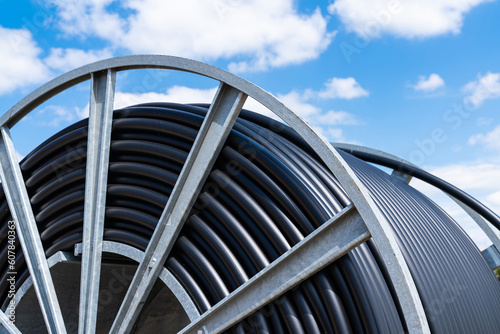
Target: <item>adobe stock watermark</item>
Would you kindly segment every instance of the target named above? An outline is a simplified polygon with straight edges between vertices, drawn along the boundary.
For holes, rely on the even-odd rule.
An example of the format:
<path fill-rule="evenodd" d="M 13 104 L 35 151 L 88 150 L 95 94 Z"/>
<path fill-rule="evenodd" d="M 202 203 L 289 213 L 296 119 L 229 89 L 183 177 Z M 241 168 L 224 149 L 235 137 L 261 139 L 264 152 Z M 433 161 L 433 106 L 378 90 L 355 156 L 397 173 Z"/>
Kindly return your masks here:
<path fill-rule="evenodd" d="M 102 312 L 114 302 L 116 297 L 121 299 L 123 298 L 122 293 L 126 292 L 133 278 L 134 271 L 129 271 L 124 267 L 119 268 L 121 269 L 113 268 L 110 272 L 110 276 L 107 280 L 101 279 L 98 301 L 97 312 L 98 314 Z M 71 314 L 67 322 L 66 320 L 68 332 L 78 332 L 78 314 Z"/>
<path fill-rule="evenodd" d="M 16 49 L 20 48 L 23 43 L 24 45 L 27 41 L 31 41 L 32 36 L 36 35 L 42 30 L 48 29 L 50 23 L 53 19 L 53 15 L 50 11 L 49 7 L 50 5 L 42 2 L 41 0 L 32 0 L 33 4 L 36 5 L 37 9 L 30 17 L 24 16 L 21 19 L 23 24 L 21 29 L 16 31 L 16 33 L 7 35 L 9 44 L 11 48 Z"/>
<path fill-rule="evenodd" d="M 41 30 L 47 29 L 50 23 L 53 19 L 53 14 L 50 9 L 54 7 L 40 0 L 32 0 L 33 4 L 38 7 L 36 11 L 30 17 L 22 16 L 23 25 L 23 29 L 29 30 L 34 37 Z"/>
<path fill-rule="evenodd" d="M 386 9 L 374 10 L 370 13 L 373 19 L 366 23 L 362 30 L 362 34 L 354 34 L 350 43 L 342 41 L 339 46 L 347 63 L 351 63 L 354 54 L 360 54 L 362 50 L 370 44 L 372 38 L 379 36 L 384 27 L 389 25 L 392 22 L 393 18 L 401 12 L 402 8 L 400 1 L 392 0 L 387 3 Z"/>
<path fill-rule="evenodd" d="M 455 103 L 451 105 L 452 106 L 444 111 L 442 119 L 447 127 L 437 127 L 432 130 L 429 135 L 421 139 L 415 139 L 414 142 L 417 147 L 409 155 L 408 160 L 413 164 L 421 166 L 430 157 L 436 152 L 439 146 L 443 144 L 449 139 L 445 129 L 450 129 L 454 131 L 458 130 L 465 120 L 471 116 L 474 106 L 466 102 L 459 104 Z"/>
<path fill-rule="evenodd" d="M 8 223 L 8 230 L 7 241 L 8 245 L 7 250 L 8 252 L 7 257 L 8 267 L 9 271 L 8 271 L 6 279 L 8 283 L 8 293 L 7 297 L 10 301 L 5 312 L 5 313 L 9 320 L 9 324 L 14 325 L 16 320 L 16 312 L 15 314 L 16 304 L 15 300 L 17 275 L 16 266 L 16 229 L 15 222 L 11 220 Z"/>
<path fill-rule="evenodd" d="M 442 314 L 454 304 L 460 301 L 461 294 L 470 289 L 470 288 L 458 279 L 454 277 L 454 281 L 450 282 L 444 282 L 444 287 L 438 291 L 434 297 L 425 307 L 426 314 L 429 320 L 437 321 Z"/>
<path fill-rule="evenodd" d="M 232 11 L 243 4 L 243 0 L 214 0 L 212 3 L 216 12 L 219 17 L 219 19 L 223 19 L 227 17 L 227 14 L 231 13 Z"/>
<path fill-rule="evenodd" d="M 415 165 L 423 165 L 427 159 L 435 153 L 440 145 L 444 144 L 448 139 L 447 131 L 457 131 L 462 125 L 472 114 L 475 109 L 476 111 L 476 105 L 482 100 L 486 93 L 492 93 L 491 88 L 481 83 L 480 86 L 472 96 L 464 98 L 461 103 L 453 103 L 450 107 L 446 109 L 442 115 L 443 126 L 437 127 L 430 131 L 429 135 L 421 139 L 415 139 L 414 144 L 418 147 L 409 153 L 408 160 Z"/>

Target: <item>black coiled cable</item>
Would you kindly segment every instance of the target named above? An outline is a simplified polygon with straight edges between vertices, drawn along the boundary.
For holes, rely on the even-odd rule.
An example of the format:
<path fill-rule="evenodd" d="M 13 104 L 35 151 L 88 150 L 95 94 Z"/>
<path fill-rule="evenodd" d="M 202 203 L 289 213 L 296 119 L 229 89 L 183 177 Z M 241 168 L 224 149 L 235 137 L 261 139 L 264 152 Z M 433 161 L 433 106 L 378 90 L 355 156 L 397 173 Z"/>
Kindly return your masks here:
<path fill-rule="evenodd" d="M 244 111 L 234 127 L 165 265 L 183 285 L 199 309 L 203 313 L 302 239 L 348 204 L 349 200 L 339 183 L 306 144 L 288 127 L 259 115 Z M 131 107 L 116 111 L 114 115 L 108 182 L 104 239 L 130 245 L 144 251 L 178 176 L 206 112 L 208 106 L 155 103 Z M 406 331 L 399 304 L 386 270 L 374 243 L 370 240 L 271 303 L 230 330 L 237 333 L 400 333 Z M 23 160 L 21 166 L 47 257 L 61 250 L 71 251 L 82 239 L 87 130 L 87 120 L 83 120 L 63 130 L 42 144 Z M 6 302 L 7 285 L 6 227 L 10 214 L 2 191 L 0 196 L 0 297 Z M 23 273 L 17 281 L 19 287 L 28 275 L 22 252 L 18 252 L 16 263 L 18 272 Z M 439 323 L 440 333 L 453 327 L 441 326 L 439 317 L 429 321 Z M 402 244 L 405 256 L 411 257 L 413 252 Z M 425 273 L 429 282 L 433 279 L 432 273 Z"/>

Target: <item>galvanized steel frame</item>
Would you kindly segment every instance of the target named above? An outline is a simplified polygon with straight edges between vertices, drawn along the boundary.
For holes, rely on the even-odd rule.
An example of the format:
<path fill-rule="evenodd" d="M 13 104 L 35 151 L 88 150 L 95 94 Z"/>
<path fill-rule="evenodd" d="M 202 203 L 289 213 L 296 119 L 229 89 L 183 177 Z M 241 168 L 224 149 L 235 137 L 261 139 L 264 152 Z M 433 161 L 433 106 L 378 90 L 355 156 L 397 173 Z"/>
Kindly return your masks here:
<path fill-rule="evenodd" d="M 277 115 L 307 141 L 343 186 L 377 246 L 386 265 L 400 303 L 409 333 L 429 333 L 430 329 L 414 282 L 407 265 L 386 220 L 369 195 L 366 189 L 337 151 L 297 114 L 292 111 L 272 95 L 242 78 L 221 69 L 196 61 L 178 57 L 154 55 L 139 55 L 108 59 L 84 66 L 64 74 L 41 87 L 22 100 L 0 118 L 3 140 L 0 144 L 1 174 L 10 209 L 13 213 L 20 230 L 26 229 L 31 238 L 22 245 L 25 252 L 37 259 L 30 265 L 30 274 L 35 277 L 35 287 L 38 287 L 39 299 L 48 330 L 60 333 L 65 331 L 54 290 L 51 286 L 52 281 L 38 233 L 21 172 L 16 160 L 8 129 L 12 127 L 36 107 L 61 92 L 75 85 L 106 73 L 106 83 L 115 72 L 135 69 L 156 68 L 190 72 L 217 80 L 221 85 L 211 108 L 216 110 L 209 112 L 200 131 L 177 183 L 173 195 L 169 201 L 143 259 L 140 263 L 141 273 L 147 273 L 144 283 L 141 276 L 134 277 L 133 287 L 142 290 L 138 296 L 133 289 L 129 291 L 119 313 L 126 326 L 121 326 L 117 322 L 113 327 L 113 332 L 126 334 L 140 309 L 140 302 L 146 298 L 152 283 L 158 276 L 170 249 L 171 241 L 175 239 L 203 181 L 225 138 L 231 129 L 246 97 L 252 97 Z M 96 228 L 85 226 L 83 263 L 96 263 L 95 258 L 99 256 L 100 230 L 100 223 Z M 97 266 L 91 265 L 88 270 L 82 270 L 82 291 L 96 291 L 89 280 L 98 279 L 100 274 Z M 115 89 L 106 84 L 94 84 L 92 79 L 93 93 L 110 101 Z M 229 325 L 223 311 L 219 317 L 210 317 L 215 328 L 225 328 Z M 97 128 L 106 129 L 105 117 L 97 116 L 101 121 L 89 123 L 89 133 L 96 133 Z M 209 147 L 208 163 L 198 163 L 199 149 L 205 146 Z M 90 297 L 81 306 L 81 310 L 93 316 L 94 301 Z M 84 325 L 83 319 L 80 323 L 80 333 L 94 333 L 95 322 Z M 107 157 L 101 155 L 88 173 L 94 173 L 97 167 L 105 168 Z M 357 246 L 357 241 L 353 239 L 343 251 L 347 252 Z M 189 199 L 178 204 L 176 197 L 182 194 L 190 195 Z M 99 114 L 98 108 L 90 108 L 90 119 Z M 93 184 L 102 190 L 103 178 Z M 106 145 L 106 133 L 97 145 Z M 89 240 L 97 241 L 97 248 L 90 247 Z M 93 208 L 84 210 L 87 216 L 92 212 L 97 212 Z M 232 303 L 230 296 L 219 303 Z M 210 138 L 215 138 L 215 144 L 205 143 Z M 216 135 L 213 129 L 219 129 L 223 134 Z M 24 200 L 19 202 L 12 200 L 15 196 Z M 90 219 L 84 218 L 85 225 L 90 224 Z M 96 200 L 97 194 L 93 193 L 92 199 Z M 308 243 L 301 243 L 297 250 Z M 201 173 L 196 177 L 194 171 Z M 98 196 L 105 196 L 105 191 Z M 336 255 L 330 254 L 333 260 Z M 105 106 L 102 111 L 108 110 Z"/>
<path fill-rule="evenodd" d="M 222 332 L 267 304 L 326 266 L 369 239 L 370 233 L 352 204 L 344 209 L 281 256 L 201 316 L 184 329 L 180 334 L 197 334 L 201 331 L 208 333 L 218 333 Z"/>

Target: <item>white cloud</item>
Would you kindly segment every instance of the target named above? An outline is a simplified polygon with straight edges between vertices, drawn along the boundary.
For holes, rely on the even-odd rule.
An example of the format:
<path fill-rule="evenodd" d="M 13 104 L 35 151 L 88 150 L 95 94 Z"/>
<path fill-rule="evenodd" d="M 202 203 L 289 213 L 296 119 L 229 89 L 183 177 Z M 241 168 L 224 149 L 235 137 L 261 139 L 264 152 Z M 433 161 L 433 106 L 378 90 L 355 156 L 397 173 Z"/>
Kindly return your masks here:
<path fill-rule="evenodd" d="M 487 196 L 486 201 L 491 204 L 492 207 L 496 207 L 497 209 L 497 213 L 499 213 L 500 215 L 500 191 L 497 191 Z"/>
<path fill-rule="evenodd" d="M 351 114 L 347 112 L 343 111 L 335 111 L 332 110 L 320 115 L 315 119 L 318 124 L 329 125 L 355 125 L 359 124 L 358 120 Z"/>
<path fill-rule="evenodd" d="M 270 67 L 278 67 L 301 63 L 318 57 L 329 45 L 335 34 L 327 31 L 327 21 L 318 8 L 310 14 L 302 14 L 298 13 L 292 0 L 269 1 L 265 0 L 246 1 L 240 0 L 221 0 L 209 1 L 197 0 L 187 1 L 133 0 L 114 2 L 115 12 L 109 7 L 113 0 L 51 0 L 58 8 L 58 18 L 60 26 L 67 35 L 77 35 L 82 37 L 94 35 L 110 42 L 115 47 L 124 48 L 134 53 L 151 53 L 168 54 L 204 60 L 213 60 L 221 58 L 237 57 L 239 60 L 230 65 L 230 71 L 264 70 Z"/>
<path fill-rule="evenodd" d="M 330 99 L 339 98 L 350 99 L 369 95 L 369 93 L 360 86 L 353 77 L 349 78 L 332 78 L 325 83 L 323 89 L 318 91 L 307 89 L 302 93 L 294 90 L 287 94 L 278 94 L 277 97 L 293 111 L 297 113 L 314 126 L 318 132 L 330 141 L 347 142 L 341 128 L 333 128 L 333 126 L 344 125 L 357 125 L 360 123 L 354 115 L 345 111 L 329 110 L 325 112 L 313 103 L 319 99 Z"/>
<path fill-rule="evenodd" d="M 496 180 L 500 180 L 500 165 L 483 163 L 481 164 L 457 164 L 431 168 L 429 169 L 431 173 L 466 191 L 491 193 L 499 190 L 500 187 Z"/>
<path fill-rule="evenodd" d="M 481 105 L 485 100 L 499 98 L 500 96 L 500 73 L 493 73 L 489 72 L 483 76 L 478 76 L 477 80 L 469 82 L 463 87 L 463 91 L 470 94 L 463 100 L 467 103 L 469 103 L 476 107 Z"/>
<path fill-rule="evenodd" d="M 244 105 L 244 109 L 259 113 L 266 116 L 276 120 L 281 121 L 281 119 L 275 114 L 267 108 L 263 106 L 263 105 L 252 98 L 248 97 Z"/>
<path fill-rule="evenodd" d="M 309 91 L 308 94 L 312 95 L 316 95 L 322 99 L 331 99 L 335 98 L 350 99 L 361 97 L 369 95 L 369 92 L 362 88 L 360 84 L 352 77 L 346 78 L 332 78 L 326 82 L 323 90 L 316 92 Z"/>
<path fill-rule="evenodd" d="M 416 85 L 413 86 L 414 89 L 418 91 L 430 92 L 434 91 L 443 86 L 444 86 L 444 81 L 438 74 L 432 73 L 434 74 L 431 74 L 427 77 L 423 76 L 419 76 L 419 80 Z"/>
<path fill-rule="evenodd" d="M 354 115 L 344 111 L 337 111 L 331 110 L 326 112 L 322 112 L 321 108 L 309 103 L 306 94 L 301 94 L 296 91 L 283 95 L 278 94 L 278 99 L 281 101 L 293 111 L 299 114 L 312 124 L 320 126 L 343 125 L 357 125 L 359 122 Z"/>
<path fill-rule="evenodd" d="M 0 94 L 7 93 L 26 86 L 41 83 L 47 80 L 50 75 L 50 71 L 38 57 L 42 51 L 34 40 L 32 34 L 27 30 L 21 29 L 17 30 L 4 28 L 0 26 Z"/>
<path fill-rule="evenodd" d="M 308 121 L 319 133 L 330 141 L 343 142 L 347 142 L 342 129 L 340 128 L 335 128 L 332 126 L 345 125 L 357 125 L 360 123 L 354 115 L 344 111 L 336 111 L 332 110 L 325 112 L 320 108 L 309 102 L 311 94 L 310 89 L 303 94 L 295 91 L 282 95 L 278 95 L 278 99 L 282 101 L 285 105 Z"/>
<path fill-rule="evenodd" d="M 70 48 L 66 49 L 60 48 L 52 48 L 49 55 L 42 59 L 43 50 L 38 45 L 34 39 L 30 31 L 23 29 L 8 29 L 0 26 L 0 63 L 0 94 L 8 93 L 18 89 L 33 85 L 43 84 L 58 72 L 64 72 L 75 68 L 104 58 L 108 58 L 112 56 L 111 52 L 107 50 L 91 50 L 87 51 Z"/>
<path fill-rule="evenodd" d="M 327 128 L 316 126 L 315 129 L 318 134 L 326 139 L 327 141 L 332 142 L 344 143 L 348 142 L 344 135 L 343 129 L 339 128 L 333 128 L 331 127 Z"/>
<path fill-rule="evenodd" d="M 112 57 L 111 51 L 105 49 L 103 50 L 90 50 L 86 51 L 78 49 L 69 48 L 65 49 L 61 48 L 51 48 L 49 56 L 44 59 L 45 63 L 52 68 L 65 72 L 96 61 Z"/>
<path fill-rule="evenodd" d="M 60 127 L 61 123 L 68 124 L 74 121 L 76 121 L 79 111 L 76 107 L 72 110 L 62 106 L 54 105 L 50 105 L 37 112 L 43 116 L 44 121 L 40 121 L 39 123 L 41 126 Z"/>
<path fill-rule="evenodd" d="M 86 34 L 93 33 L 104 38 L 112 38 L 113 35 L 117 36 L 126 28 L 124 20 L 117 14 L 108 12 L 106 8 L 115 1 L 113 0 L 48 0 L 49 3 L 58 7 L 58 15 L 61 22 L 60 23 L 63 33 L 69 36 L 74 35 L 84 38 Z"/>
<path fill-rule="evenodd" d="M 164 93 L 151 92 L 145 93 L 116 92 L 114 106 L 117 109 L 137 104 L 148 102 L 165 102 L 188 103 L 211 103 L 218 87 L 207 89 L 198 89 L 181 86 L 173 86 Z"/>
<path fill-rule="evenodd" d="M 431 37 L 449 33 L 456 34 L 460 32 L 463 22 L 464 15 L 478 5 L 492 0 L 422 0 L 418 1 L 408 0 L 336 0 L 328 7 L 329 13 L 338 15 L 348 31 L 354 32 L 358 35 L 365 38 L 375 38 L 385 34 L 406 38 L 420 38 Z"/>
<path fill-rule="evenodd" d="M 293 111 L 305 118 L 308 119 L 320 113 L 321 109 L 307 102 L 307 100 L 303 95 L 296 91 L 292 91 L 287 94 L 278 94 L 277 98 Z"/>
<path fill-rule="evenodd" d="M 79 120 L 89 117 L 89 111 L 90 107 L 88 102 L 87 105 L 83 108 L 81 108 L 75 107 L 75 111 L 76 115 Z"/>
<path fill-rule="evenodd" d="M 329 141 L 334 142 L 345 142 L 347 141 L 345 137 L 344 138 L 343 130 L 339 128 L 328 128 L 326 131 L 325 136 Z"/>
<path fill-rule="evenodd" d="M 488 149 L 500 151 L 500 126 L 498 126 L 490 132 L 485 134 L 478 134 L 473 136 L 469 138 L 468 143 L 470 145 L 479 145 L 477 144 L 483 145 Z"/>

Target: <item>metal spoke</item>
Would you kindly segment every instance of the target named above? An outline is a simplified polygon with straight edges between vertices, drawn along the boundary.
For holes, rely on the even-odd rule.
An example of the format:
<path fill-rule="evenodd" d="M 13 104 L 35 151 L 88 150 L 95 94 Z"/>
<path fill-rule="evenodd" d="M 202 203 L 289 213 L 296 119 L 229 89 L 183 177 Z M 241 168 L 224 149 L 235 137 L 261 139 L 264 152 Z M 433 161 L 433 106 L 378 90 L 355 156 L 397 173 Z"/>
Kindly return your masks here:
<path fill-rule="evenodd" d="M 22 334 L 21 333 L 15 325 L 11 323 L 9 319 L 5 313 L 1 311 L 0 312 L 0 333 L 18 334 Z"/>
<path fill-rule="evenodd" d="M 147 248 L 144 258 L 137 270 L 112 326 L 110 333 L 126 333 L 130 332 L 152 287 L 155 282 L 192 206 L 218 155 L 246 99 L 247 95 L 228 85 L 221 83 L 218 91 L 201 127 L 186 161 Z"/>
<path fill-rule="evenodd" d="M 86 174 L 83 238 L 83 247 L 81 273 L 79 315 L 79 333 L 94 333 L 96 327 L 98 298 L 101 269 L 102 244 L 104 225 L 110 145 L 116 75 L 116 71 L 108 70 L 92 74 L 89 117 Z"/>
<path fill-rule="evenodd" d="M 35 289 L 43 316 L 49 333 L 66 333 L 66 329 L 64 323 L 47 262 L 30 201 L 12 141 L 9 129 L 5 126 L 0 129 L 1 134 L 0 139 L 0 175 L 3 188 L 13 218 L 15 222 L 18 236 L 20 240 L 26 262 L 34 284 Z"/>
<path fill-rule="evenodd" d="M 351 205 L 340 212 L 264 269 L 201 316 L 179 333 L 193 333 L 197 334 L 201 331 L 208 333 L 217 333 L 222 332 L 281 295 L 290 289 L 370 238 L 370 234 L 366 226 L 355 208 Z"/>

